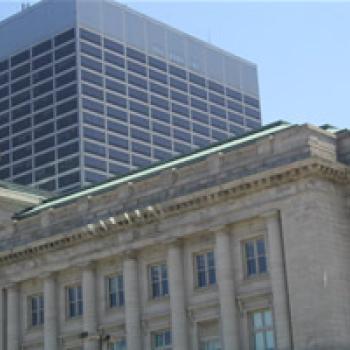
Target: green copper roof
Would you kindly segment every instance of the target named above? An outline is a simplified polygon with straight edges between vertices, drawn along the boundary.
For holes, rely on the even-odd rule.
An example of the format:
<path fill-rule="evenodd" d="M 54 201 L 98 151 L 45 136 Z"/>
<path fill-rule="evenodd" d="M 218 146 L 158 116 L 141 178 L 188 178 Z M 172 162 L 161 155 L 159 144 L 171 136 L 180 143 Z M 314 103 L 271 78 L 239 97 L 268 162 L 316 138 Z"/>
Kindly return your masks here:
<path fill-rule="evenodd" d="M 135 171 L 124 176 L 110 179 L 102 183 L 94 185 L 73 193 L 49 199 L 38 205 L 32 208 L 29 208 L 15 215 L 16 219 L 24 218 L 38 213 L 46 209 L 58 207 L 79 199 L 85 196 L 92 196 L 102 192 L 104 192 L 124 183 L 138 181 L 142 179 L 156 174 L 167 169 L 178 168 L 207 157 L 218 152 L 224 152 L 257 140 L 268 135 L 270 135 L 286 128 L 291 127 L 291 124 L 283 121 L 279 121 L 265 126 L 259 129 L 245 134 L 239 137 L 232 138 L 219 143 L 213 144 L 206 148 L 198 150 L 190 154 L 178 157 L 162 163 L 155 164 L 147 168 Z"/>

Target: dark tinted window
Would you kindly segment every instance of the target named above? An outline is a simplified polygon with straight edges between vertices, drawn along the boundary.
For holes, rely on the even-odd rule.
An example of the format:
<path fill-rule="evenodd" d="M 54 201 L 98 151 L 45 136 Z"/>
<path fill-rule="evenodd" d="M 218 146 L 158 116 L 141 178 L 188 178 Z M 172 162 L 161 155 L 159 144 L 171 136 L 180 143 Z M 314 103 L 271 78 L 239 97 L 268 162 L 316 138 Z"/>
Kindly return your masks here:
<path fill-rule="evenodd" d="M 123 45 L 120 44 L 109 39 L 105 38 L 104 39 L 104 47 L 112 51 L 119 52 L 117 53 L 124 54 L 124 49 Z"/>
<path fill-rule="evenodd" d="M 79 142 L 74 142 L 74 143 L 64 146 L 58 149 L 58 157 L 61 158 L 62 158 L 71 154 L 76 153 L 79 151 Z"/>
<path fill-rule="evenodd" d="M 129 107 L 131 111 L 137 112 L 141 114 L 146 115 L 148 116 L 149 112 L 149 107 L 147 106 L 134 101 L 129 101 Z"/>
<path fill-rule="evenodd" d="M 131 58 L 139 61 L 143 63 L 147 62 L 146 61 L 146 55 L 141 52 L 131 48 L 127 48 L 127 56 Z"/>
<path fill-rule="evenodd" d="M 226 118 L 226 111 L 218 107 L 211 105 L 210 106 L 210 113 L 215 114 L 217 116 L 224 118 Z"/>
<path fill-rule="evenodd" d="M 197 86 L 190 85 L 190 92 L 191 94 L 196 96 L 199 97 L 206 99 L 207 97 L 207 93 L 204 89 L 196 87 Z"/>
<path fill-rule="evenodd" d="M 52 44 L 51 40 L 47 40 L 37 45 L 32 48 L 32 55 L 33 57 L 45 52 L 51 49 L 52 48 Z"/>
<path fill-rule="evenodd" d="M 145 142 L 150 142 L 150 135 L 149 133 L 135 128 L 131 128 L 131 137 L 136 139 L 141 140 Z"/>
<path fill-rule="evenodd" d="M 58 164 L 58 171 L 61 173 L 70 170 L 74 168 L 79 167 L 79 157 L 74 157 L 63 161 Z"/>
<path fill-rule="evenodd" d="M 247 128 L 248 127 L 253 129 L 257 129 L 261 127 L 260 123 L 258 122 L 247 118 L 246 121 Z"/>
<path fill-rule="evenodd" d="M 207 112 L 208 107 L 206 102 L 201 101 L 203 100 L 194 99 L 196 98 L 191 98 L 191 106 L 195 108 L 199 109 L 205 112 Z"/>
<path fill-rule="evenodd" d="M 175 66 L 169 65 L 169 72 L 173 75 L 177 76 L 183 79 L 186 79 L 187 77 L 186 71 L 182 69 Z"/>
<path fill-rule="evenodd" d="M 73 113 L 66 116 L 57 120 L 56 122 L 57 128 L 58 130 L 74 124 L 77 123 L 78 119 L 78 117 L 77 113 Z"/>
<path fill-rule="evenodd" d="M 149 159 L 145 159 L 134 155 L 132 157 L 132 163 L 134 166 L 141 167 L 146 167 L 150 165 L 151 165 L 151 161 Z"/>
<path fill-rule="evenodd" d="M 150 82 L 150 90 L 155 93 L 162 95 L 165 97 L 168 97 L 169 93 L 169 92 L 168 88 L 153 82 Z"/>
<path fill-rule="evenodd" d="M 30 63 L 27 63 L 11 71 L 11 79 L 13 80 L 30 72 Z"/>
<path fill-rule="evenodd" d="M 235 114 L 237 113 L 228 112 L 228 119 L 233 122 L 243 125 L 244 125 L 244 119 L 241 115 Z"/>
<path fill-rule="evenodd" d="M 91 32 L 84 29 L 80 29 L 80 38 L 81 38 L 85 40 L 89 41 L 98 45 L 101 45 L 101 36 L 97 34 Z"/>
<path fill-rule="evenodd" d="M 27 185 L 31 183 L 32 183 L 32 175 L 31 173 L 26 175 L 25 175 L 12 180 L 16 183 L 18 183 L 22 185 Z"/>
<path fill-rule="evenodd" d="M 26 50 L 12 57 L 11 58 L 11 65 L 12 67 L 21 63 L 29 59 L 30 57 L 30 51 L 28 50 Z"/>
<path fill-rule="evenodd" d="M 0 166 L 3 166 L 9 164 L 10 160 L 9 154 L 3 154 L 2 152 L 2 157 L 0 159 Z M 1 146 L 0 144 L 0 150 L 3 152 L 4 151 L 2 147 Z"/>
<path fill-rule="evenodd" d="M 193 123 L 193 132 L 194 132 L 207 136 L 209 136 L 209 128 L 203 125 L 195 123 Z"/>
<path fill-rule="evenodd" d="M 131 84 L 142 88 L 147 89 L 147 81 L 144 79 L 140 77 L 135 76 L 131 74 L 128 74 L 128 82 Z"/>
<path fill-rule="evenodd" d="M 186 83 L 181 80 L 171 77 L 170 78 L 170 84 L 171 86 L 176 88 L 182 91 L 187 92 L 188 88 Z"/>
<path fill-rule="evenodd" d="M 104 97 L 103 91 L 94 87 L 84 84 L 82 86 L 82 93 L 85 95 L 93 97 L 97 99 L 103 100 L 103 95 Z"/>
<path fill-rule="evenodd" d="M 45 153 L 35 157 L 35 166 L 38 167 L 47 163 L 52 162 L 55 160 L 55 150 L 52 150 L 52 151 Z"/>
<path fill-rule="evenodd" d="M 60 188 L 69 186 L 70 185 L 81 182 L 80 181 L 80 173 L 78 172 L 74 172 L 61 177 L 58 180 L 58 185 Z"/>
<path fill-rule="evenodd" d="M 36 111 L 40 109 L 44 108 L 52 104 L 53 104 L 53 94 L 50 94 L 46 96 L 39 99 L 35 100 L 33 106 L 34 104 L 34 111 Z"/>
<path fill-rule="evenodd" d="M 147 103 L 148 99 L 148 94 L 146 92 L 130 87 L 128 89 L 128 93 L 129 97 L 134 98 Z"/>
<path fill-rule="evenodd" d="M 105 133 L 98 130 L 87 127 L 84 127 L 84 132 L 83 130 L 84 136 L 85 137 L 93 140 L 102 141 L 100 142 L 105 142 Z"/>
<path fill-rule="evenodd" d="M 30 77 L 26 77 L 17 81 L 11 85 L 11 89 L 12 93 L 14 93 L 29 86 L 30 84 Z"/>
<path fill-rule="evenodd" d="M 158 107 L 169 110 L 169 104 L 168 100 L 164 99 L 161 98 L 153 95 L 151 95 L 151 104 Z"/>
<path fill-rule="evenodd" d="M 259 100 L 255 98 L 253 98 L 249 96 L 244 95 L 244 101 L 245 103 L 257 108 L 259 108 Z"/>
<path fill-rule="evenodd" d="M 172 111 L 184 116 L 189 116 L 189 112 L 188 108 L 181 105 L 180 105 L 173 103 L 172 104 Z"/>
<path fill-rule="evenodd" d="M 52 53 L 51 53 L 41 56 L 32 62 L 32 69 L 35 70 L 44 66 L 50 63 L 52 63 L 53 58 Z"/>
<path fill-rule="evenodd" d="M 16 95 L 11 98 L 11 105 L 14 106 L 15 106 L 24 102 L 30 99 L 30 91 L 28 90 L 26 91 L 25 91 Z"/>
<path fill-rule="evenodd" d="M 130 118 L 131 125 L 132 124 L 144 128 L 148 129 L 149 127 L 149 120 L 140 116 L 135 115 L 131 115 Z"/>
<path fill-rule="evenodd" d="M 31 105 L 29 104 L 22 106 L 14 110 L 12 110 L 12 120 L 14 120 L 30 113 L 31 111 Z"/>
<path fill-rule="evenodd" d="M 1 102 L 0 103 L 0 112 L 4 111 L 8 109 L 9 109 L 9 103 L 10 105 L 9 101 L 10 103 L 9 99 L 7 99 Z"/>
<path fill-rule="evenodd" d="M 33 97 L 35 98 L 41 95 L 53 90 L 53 80 L 50 80 L 42 84 L 35 86 L 33 90 Z"/>
<path fill-rule="evenodd" d="M 190 146 L 182 144 L 182 143 L 175 142 L 174 146 L 174 150 L 177 152 L 184 154 L 192 152 L 191 151 L 191 150 Z"/>
<path fill-rule="evenodd" d="M 223 121 L 223 120 L 215 118 L 212 117 L 211 120 L 211 125 L 213 126 L 221 129 L 226 130 L 226 122 Z"/>
<path fill-rule="evenodd" d="M 0 125 L 4 125 L 8 123 L 9 121 L 9 113 L 7 112 L 1 115 L 0 116 Z"/>
<path fill-rule="evenodd" d="M 93 154 L 104 157 L 106 156 L 106 151 L 105 147 L 96 143 L 94 143 L 86 141 L 85 143 L 84 141 L 84 150 L 85 152 Z"/>
<path fill-rule="evenodd" d="M 0 177 L 1 179 L 5 179 L 9 177 L 10 175 L 10 169 L 8 168 L 4 168 L 6 169 L 2 169 L 0 172 Z"/>
<path fill-rule="evenodd" d="M 218 104 L 222 106 L 225 106 L 225 99 L 222 97 L 212 93 L 209 93 L 209 100 L 214 103 Z"/>
<path fill-rule="evenodd" d="M 75 37 L 75 33 L 74 29 L 70 29 L 70 30 L 64 32 L 60 34 L 55 37 L 55 46 L 57 46 L 61 44 L 74 38 Z"/>
<path fill-rule="evenodd" d="M 228 108 L 232 110 L 237 112 L 242 113 L 243 109 L 242 105 L 241 104 L 241 103 L 233 101 L 228 100 L 227 103 Z"/>
<path fill-rule="evenodd" d="M 98 174 L 94 172 L 90 171 L 85 171 L 85 180 L 88 182 L 95 183 L 104 181 L 106 179 L 106 175 Z"/>
<path fill-rule="evenodd" d="M 109 165 L 109 169 L 112 174 L 118 175 L 122 175 L 128 173 L 130 171 L 129 168 L 118 165 L 119 164 L 110 163 Z"/>
<path fill-rule="evenodd" d="M 34 122 L 34 125 L 36 125 L 51 119 L 53 119 L 54 115 L 53 109 L 51 108 L 36 114 L 33 118 Z"/>
<path fill-rule="evenodd" d="M 132 150 L 133 152 L 148 156 L 150 157 L 151 155 L 151 148 L 143 144 L 138 143 L 136 142 L 132 142 Z"/>
<path fill-rule="evenodd" d="M 56 106 L 56 114 L 57 116 L 61 114 L 63 114 L 67 112 L 77 108 L 77 100 L 75 99 L 73 99 Z"/>
<path fill-rule="evenodd" d="M 120 137 L 116 137 L 116 136 L 110 134 L 109 136 L 108 134 L 108 141 L 109 145 L 110 145 L 123 148 L 127 150 L 128 150 L 128 140 Z"/>
<path fill-rule="evenodd" d="M 0 129 L 0 138 L 8 137 L 9 135 L 9 126 L 5 127 Z"/>
<path fill-rule="evenodd" d="M 129 163 L 130 159 L 129 158 L 129 154 L 122 152 L 118 150 L 110 149 L 109 152 L 109 157 L 110 159 L 125 163 Z"/>
<path fill-rule="evenodd" d="M 84 70 L 83 69 L 81 73 L 82 79 L 82 80 L 96 85 L 102 86 L 103 84 L 103 78 L 100 76 L 91 72 Z"/>
<path fill-rule="evenodd" d="M 99 170 L 105 171 L 107 170 L 107 166 L 106 161 L 105 161 L 91 157 L 86 156 L 84 159 L 85 166 L 88 167 Z"/>
<path fill-rule="evenodd" d="M 72 42 L 60 48 L 55 51 L 55 60 L 59 60 L 59 59 L 71 54 L 74 52 L 75 52 L 75 44 L 76 43 Z"/>
<path fill-rule="evenodd" d="M 168 70 L 167 69 L 167 64 L 165 62 L 153 57 L 148 57 L 148 59 L 149 65 L 164 71 Z"/>
<path fill-rule="evenodd" d="M 173 125 L 189 130 L 190 128 L 190 124 L 189 120 L 175 116 L 173 116 L 172 121 L 173 121 Z"/>
<path fill-rule="evenodd" d="M 152 108 L 151 111 L 151 116 L 152 118 L 160 120 L 167 123 L 170 123 L 170 116 L 167 112 Z"/>
<path fill-rule="evenodd" d="M 114 65 L 124 68 L 125 66 L 125 62 L 124 58 L 117 55 L 111 54 L 113 53 L 105 52 L 104 57 L 106 62 L 107 62 Z"/>
<path fill-rule="evenodd" d="M 74 56 L 72 56 L 68 58 L 63 60 L 56 64 L 55 65 L 55 73 L 57 74 L 63 71 L 75 66 L 76 64 L 76 57 Z"/>
<path fill-rule="evenodd" d="M 103 104 L 99 103 L 98 102 L 83 98 L 83 108 L 88 109 L 88 110 L 102 114 L 104 113 L 104 108 Z"/>
<path fill-rule="evenodd" d="M 188 104 L 188 100 L 187 95 L 185 95 L 176 91 L 171 91 L 171 97 L 172 99 L 185 104 Z"/>
<path fill-rule="evenodd" d="M 2 72 L 8 69 L 9 67 L 9 61 L 7 60 L 3 60 L 5 61 L 1 61 L 0 64 L 0 72 Z"/>
<path fill-rule="evenodd" d="M 160 160 L 167 160 L 171 158 L 172 158 L 172 154 L 159 149 L 154 149 L 154 157 Z"/>
<path fill-rule="evenodd" d="M 118 133 L 123 135 L 128 136 L 128 126 L 124 124 L 109 120 L 108 119 L 107 124 L 108 130 L 113 132 Z"/>
<path fill-rule="evenodd" d="M 189 76 L 189 80 L 194 83 L 198 85 L 200 85 L 204 87 L 205 87 L 205 80 L 204 78 L 192 73 L 190 73 Z"/>
<path fill-rule="evenodd" d="M 245 114 L 248 116 L 252 117 L 256 119 L 259 119 L 260 117 L 260 112 L 257 110 L 250 108 L 246 106 L 245 109 Z"/>
<path fill-rule="evenodd" d="M 126 99 L 122 97 L 108 93 L 107 92 L 106 97 L 107 102 L 118 106 L 126 108 Z"/>
<path fill-rule="evenodd" d="M 91 59 L 85 56 L 82 56 L 81 59 L 81 64 L 82 66 L 92 70 L 94 70 L 98 72 L 102 73 L 102 63 L 98 62 L 98 61 Z"/>
<path fill-rule="evenodd" d="M 34 136 L 35 138 L 39 138 L 43 136 L 47 135 L 54 132 L 54 124 L 55 123 L 51 122 L 50 123 L 42 125 L 43 126 L 37 127 L 34 131 Z"/>
<path fill-rule="evenodd" d="M 32 160 L 30 159 L 13 165 L 13 175 L 16 175 L 32 169 Z"/>
<path fill-rule="evenodd" d="M 88 124 L 99 127 L 104 128 L 105 124 L 105 122 L 104 118 L 101 117 L 90 113 L 84 112 L 83 113 L 83 121 Z"/>
<path fill-rule="evenodd" d="M 209 123 L 209 119 L 208 115 L 207 115 L 203 113 L 198 111 L 192 110 L 191 113 L 192 119 L 195 120 L 208 124 Z"/>
<path fill-rule="evenodd" d="M 8 82 L 9 81 L 9 77 L 8 73 L 3 73 L 5 74 L 0 75 L 0 86 Z"/>
<path fill-rule="evenodd" d="M 45 150 L 49 148 L 54 147 L 55 143 L 55 137 L 53 136 L 51 136 L 47 138 L 42 140 L 35 143 L 34 147 L 35 153 L 37 153 L 41 151 Z"/>
<path fill-rule="evenodd" d="M 195 135 L 193 137 L 193 143 L 198 146 L 201 147 L 207 147 L 210 143 L 211 142 L 207 139 L 199 137 Z"/>
<path fill-rule="evenodd" d="M 120 83 L 106 78 L 106 88 L 112 90 L 112 91 L 117 92 L 122 94 L 126 94 L 126 88 L 125 84 Z"/>
<path fill-rule="evenodd" d="M 154 69 L 149 69 L 149 75 L 150 79 L 152 79 L 158 81 L 162 83 L 167 84 L 168 80 L 166 75 L 157 71 L 153 70 Z"/>
<path fill-rule="evenodd" d="M 23 158 L 28 156 L 32 154 L 32 146 L 30 145 L 23 147 L 17 150 L 13 151 L 13 161 L 15 161 Z"/>
<path fill-rule="evenodd" d="M 85 54 L 96 57 L 96 58 L 101 59 L 102 59 L 102 50 L 86 43 L 82 42 L 80 45 L 81 51 L 82 52 Z"/>
<path fill-rule="evenodd" d="M 224 87 L 221 85 L 215 82 L 211 81 L 209 81 L 208 84 L 209 89 L 215 91 L 219 93 L 224 94 Z"/>
<path fill-rule="evenodd" d="M 221 141 L 227 139 L 227 134 L 224 133 L 216 130 L 212 129 L 212 137 L 219 141 Z"/>
<path fill-rule="evenodd" d="M 172 149 L 171 141 L 169 139 L 162 137 L 161 137 L 157 135 L 154 135 L 152 136 L 153 140 L 153 144 L 158 146 L 166 148 L 170 150 Z"/>
<path fill-rule="evenodd" d="M 66 130 L 56 135 L 57 140 L 57 144 L 61 144 L 74 139 L 78 137 L 78 129 L 79 128 L 75 127 L 68 130 Z"/>
<path fill-rule="evenodd" d="M 76 80 L 76 71 L 74 70 L 60 76 L 56 78 L 55 82 L 56 88 L 57 88 L 64 85 L 69 83 L 75 80 Z"/>
<path fill-rule="evenodd" d="M 55 175 L 55 167 L 54 165 L 36 171 L 35 174 L 35 180 L 38 181 L 42 179 L 50 177 L 54 175 Z"/>
<path fill-rule="evenodd" d="M 234 90 L 227 88 L 226 89 L 226 95 L 234 99 L 241 100 L 242 98 L 242 94 Z"/>
<path fill-rule="evenodd" d="M 44 69 L 34 73 L 32 77 L 33 81 L 33 83 L 37 83 L 49 77 L 52 77 L 53 73 L 53 69 L 51 66 Z"/>
<path fill-rule="evenodd" d="M 46 191 L 54 191 L 56 188 L 56 184 L 55 180 L 50 180 L 50 181 L 40 184 L 39 183 L 39 188 Z"/>
<path fill-rule="evenodd" d="M 121 80 L 125 81 L 125 74 L 124 72 L 120 70 L 109 66 L 105 66 L 105 74 L 111 77 Z"/>
<path fill-rule="evenodd" d="M 128 61 L 127 64 L 127 69 L 131 71 L 139 74 L 142 75 L 146 76 L 146 68 L 143 66 L 139 64 L 134 62 Z"/>
<path fill-rule="evenodd" d="M 107 115 L 110 117 L 114 118 L 127 122 L 128 120 L 128 116 L 126 112 L 125 111 L 118 108 L 108 106 L 107 109 Z"/>

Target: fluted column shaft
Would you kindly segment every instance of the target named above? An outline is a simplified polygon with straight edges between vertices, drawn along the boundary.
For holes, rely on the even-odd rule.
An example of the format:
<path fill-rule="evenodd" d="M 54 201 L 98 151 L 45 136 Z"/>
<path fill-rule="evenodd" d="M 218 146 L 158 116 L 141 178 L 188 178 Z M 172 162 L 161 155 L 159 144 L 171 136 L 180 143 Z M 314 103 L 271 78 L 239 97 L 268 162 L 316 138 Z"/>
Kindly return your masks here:
<path fill-rule="evenodd" d="M 19 293 L 17 285 L 11 285 L 7 290 L 7 302 L 8 300 L 7 307 L 7 350 L 19 350 L 20 341 L 19 322 Z"/>
<path fill-rule="evenodd" d="M 170 245 L 168 251 L 168 257 L 167 261 L 170 296 L 171 318 L 172 332 L 173 350 L 187 350 L 188 348 L 187 319 L 186 312 L 184 272 L 182 248 L 180 244 L 176 242 Z"/>
<path fill-rule="evenodd" d="M 289 316 L 289 312 L 286 281 L 284 259 L 283 255 L 284 251 L 282 241 L 282 234 L 279 211 L 274 211 L 264 215 L 266 222 L 268 241 L 268 247 L 269 265 L 273 297 L 274 321 L 277 343 L 277 348 L 280 350 L 289 350 L 291 347 L 291 338 Z"/>
<path fill-rule="evenodd" d="M 139 292 L 138 271 L 137 261 L 135 257 L 129 257 L 129 256 L 125 258 L 123 265 L 124 273 L 125 303 L 126 334 L 127 342 L 127 350 L 141 350 L 142 347 L 141 342 L 141 335 L 140 312 Z"/>
<path fill-rule="evenodd" d="M 83 268 L 82 279 L 83 310 L 83 330 L 88 333 L 88 337 L 84 341 L 84 350 L 98 350 L 98 339 L 91 339 L 91 337 L 96 336 L 97 332 L 97 321 L 96 298 L 96 286 L 94 266 L 91 263 Z"/>
<path fill-rule="evenodd" d="M 223 350 L 232 350 L 239 349 L 239 328 L 235 298 L 235 292 L 233 268 L 231 255 L 232 253 L 231 248 L 230 235 L 226 232 L 218 232 L 216 235 L 216 248 L 215 253 L 216 262 L 217 280 L 219 293 L 220 307 L 221 321 Z"/>
<path fill-rule="evenodd" d="M 57 350 L 58 346 L 57 342 L 58 340 L 57 306 L 56 283 L 55 276 L 51 274 L 44 277 L 44 350 Z"/>

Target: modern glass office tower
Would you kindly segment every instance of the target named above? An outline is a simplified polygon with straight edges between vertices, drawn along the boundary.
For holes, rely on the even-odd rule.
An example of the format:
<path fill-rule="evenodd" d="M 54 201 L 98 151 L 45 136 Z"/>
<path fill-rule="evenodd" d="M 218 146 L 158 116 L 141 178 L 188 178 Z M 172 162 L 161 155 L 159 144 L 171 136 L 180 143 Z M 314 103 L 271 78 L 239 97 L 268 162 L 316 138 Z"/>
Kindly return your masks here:
<path fill-rule="evenodd" d="M 57 191 L 67 191 L 167 159 L 260 127 L 261 121 L 256 65 L 136 12 L 125 6 L 108 0 L 45 0 L 0 23 L 0 178 L 23 184 L 32 184 L 42 189 Z"/>

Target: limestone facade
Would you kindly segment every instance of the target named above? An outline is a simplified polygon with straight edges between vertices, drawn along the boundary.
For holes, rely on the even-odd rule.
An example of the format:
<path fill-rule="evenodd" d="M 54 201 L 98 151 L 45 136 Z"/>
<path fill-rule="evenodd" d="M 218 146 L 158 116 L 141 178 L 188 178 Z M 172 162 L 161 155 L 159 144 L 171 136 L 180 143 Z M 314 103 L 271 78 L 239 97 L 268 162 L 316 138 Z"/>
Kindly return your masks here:
<path fill-rule="evenodd" d="M 350 159 L 350 134 L 346 131 L 337 134 L 308 125 L 290 127 L 210 156 L 163 171 L 87 195 L 57 200 L 39 210 L 19 215 L 0 232 L 0 350 L 112 350 L 121 349 L 136 350 L 169 349 L 177 350 L 294 349 L 350 349 L 350 222 L 349 199 L 350 169 L 346 161 Z"/>

